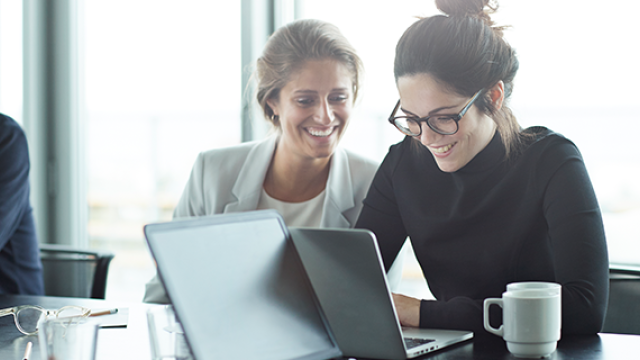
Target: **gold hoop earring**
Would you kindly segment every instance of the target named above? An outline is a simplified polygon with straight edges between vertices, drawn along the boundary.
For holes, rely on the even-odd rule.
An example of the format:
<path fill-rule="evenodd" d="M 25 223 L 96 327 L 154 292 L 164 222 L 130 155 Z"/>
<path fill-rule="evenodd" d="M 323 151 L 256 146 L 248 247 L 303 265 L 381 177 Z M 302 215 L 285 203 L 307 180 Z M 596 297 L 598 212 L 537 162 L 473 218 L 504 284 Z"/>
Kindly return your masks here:
<path fill-rule="evenodd" d="M 279 120 L 279 116 L 275 114 L 272 114 L 270 118 L 271 121 L 275 124 L 277 124 Z"/>

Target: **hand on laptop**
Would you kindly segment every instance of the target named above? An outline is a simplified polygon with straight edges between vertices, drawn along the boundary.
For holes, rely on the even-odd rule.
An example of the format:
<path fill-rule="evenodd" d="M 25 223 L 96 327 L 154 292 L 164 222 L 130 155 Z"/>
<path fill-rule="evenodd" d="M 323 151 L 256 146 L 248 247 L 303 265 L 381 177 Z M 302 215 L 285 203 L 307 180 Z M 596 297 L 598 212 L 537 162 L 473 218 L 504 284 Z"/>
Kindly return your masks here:
<path fill-rule="evenodd" d="M 421 301 L 418 299 L 399 294 L 394 293 L 392 294 L 397 314 L 398 314 L 399 320 L 402 326 L 419 327 L 420 319 L 420 305 Z"/>

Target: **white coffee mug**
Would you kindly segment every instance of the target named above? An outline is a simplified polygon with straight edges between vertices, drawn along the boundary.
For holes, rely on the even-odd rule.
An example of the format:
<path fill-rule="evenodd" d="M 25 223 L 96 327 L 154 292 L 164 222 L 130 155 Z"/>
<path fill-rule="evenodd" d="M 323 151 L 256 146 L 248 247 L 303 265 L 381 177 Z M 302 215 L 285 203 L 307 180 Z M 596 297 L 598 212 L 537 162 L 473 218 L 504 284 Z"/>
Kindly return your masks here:
<path fill-rule="evenodd" d="M 502 294 L 502 298 L 489 298 L 484 300 L 484 327 L 488 331 L 502 337 L 506 341 L 508 350 L 516 357 L 527 358 L 538 358 L 550 356 L 555 350 L 561 334 L 561 288 L 560 284 L 535 282 L 536 283 L 515 283 L 507 285 L 507 291 Z M 489 322 L 489 307 L 493 304 L 502 307 L 503 315 L 503 324 L 497 329 L 491 326 Z"/>

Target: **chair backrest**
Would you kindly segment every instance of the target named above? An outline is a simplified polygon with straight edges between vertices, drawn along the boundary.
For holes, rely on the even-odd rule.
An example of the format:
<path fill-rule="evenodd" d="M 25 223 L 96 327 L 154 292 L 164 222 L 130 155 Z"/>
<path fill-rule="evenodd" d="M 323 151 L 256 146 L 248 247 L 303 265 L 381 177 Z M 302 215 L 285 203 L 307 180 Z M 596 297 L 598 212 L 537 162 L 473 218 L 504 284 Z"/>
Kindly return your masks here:
<path fill-rule="evenodd" d="M 640 334 L 640 270 L 622 269 L 610 269 L 610 291 L 608 308 L 602 333 L 603 332 L 608 333 L 633 334 Z"/>
<path fill-rule="evenodd" d="M 40 244 L 40 255 L 43 267 L 43 273 L 45 289 L 45 295 L 50 296 L 79 297 L 105 299 L 106 285 L 109 266 L 114 254 L 108 252 L 79 249 L 68 246 L 53 244 Z"/>

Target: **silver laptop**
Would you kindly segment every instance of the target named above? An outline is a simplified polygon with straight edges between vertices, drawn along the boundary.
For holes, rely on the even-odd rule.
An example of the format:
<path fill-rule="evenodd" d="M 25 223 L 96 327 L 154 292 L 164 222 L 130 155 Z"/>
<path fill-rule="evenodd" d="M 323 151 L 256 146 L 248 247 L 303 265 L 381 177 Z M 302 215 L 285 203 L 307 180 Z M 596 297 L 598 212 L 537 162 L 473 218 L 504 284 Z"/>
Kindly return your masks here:
<path fill-rule="evenodd" d="M 282 219 L 275 210 L 258 211 L 193 218 L 145 226 L 144 230 L 148 245 L 157 264 L 159 276 L 172 303 L 177 317 L 182 324 L 189 347 L 197 360 L 220 359 L 325 359 L 339 357 L 341 353 L 330 330 Z"/>
<path fill-rule="evenodd" d="M 384 268 L 374 234 L 370 231 L 357 229 L 315 229 L 290 227 L 289 231 L 340 348 L 345 356 L 378 359 L 408 359 L 473 338 L 473 332 L 401 327 L 395 309 L 384 272 Z"/>

